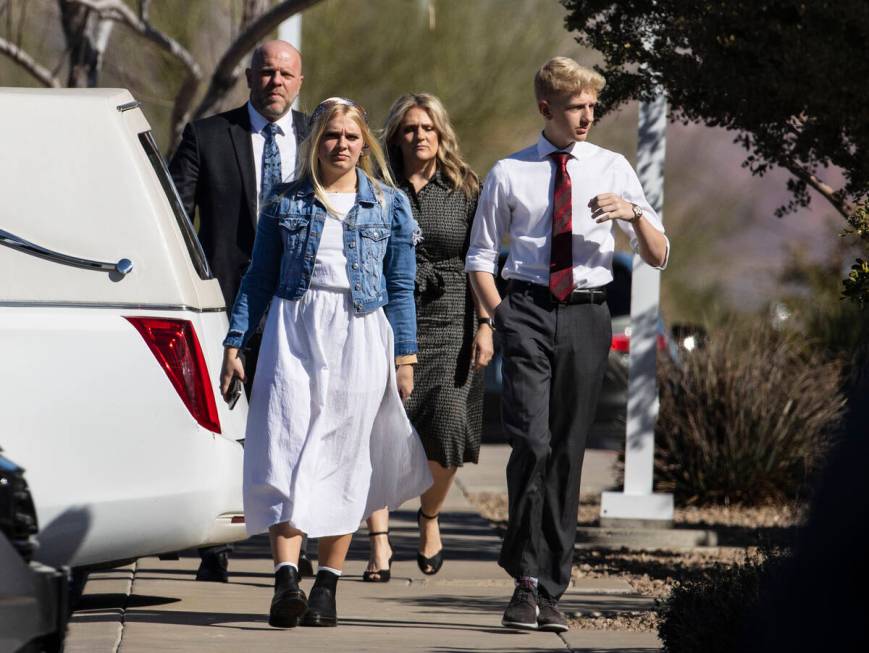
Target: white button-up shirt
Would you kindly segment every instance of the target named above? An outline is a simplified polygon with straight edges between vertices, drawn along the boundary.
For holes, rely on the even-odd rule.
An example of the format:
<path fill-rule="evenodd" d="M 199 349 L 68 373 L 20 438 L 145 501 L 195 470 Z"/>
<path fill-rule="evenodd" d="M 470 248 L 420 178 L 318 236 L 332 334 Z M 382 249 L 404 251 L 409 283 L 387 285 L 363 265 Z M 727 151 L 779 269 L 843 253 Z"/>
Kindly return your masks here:
<path fill-rule="evenodd" d="M 297 143 L 294 128 L 292 111 L 289 111 L 276 122 L 278 128 L 275 139 L 280 153 L 282 180 L 286 182 L 294 179 L 297 155 Z M 262 160 L 265 141 L 265 137 L 262 132 L 269 121 L 264 117 L 248 101 L 247 105 L 251 127 L 251 136 L 256 175 L 257 203 L 257 216 L 259 212 L 259 207 L 262 178 Z"/>
<path fill-rule="evenodd" d="M 521 280 L 548 286 L 552 224 L 552 203 L 557 163 L 548 155 L 559 150 L 542 135 L 536 144 L 497 162 L 487 176 L 479 200 L 471 235 L 465 270 L 497 273 L 499 248 L 502 242 L 509 241 L 509 253 L 502 272 L 504 278 Z M 591 200 L 599 194 L 611 192 L 640 207 L 646 219 L 660 232 L 665 232 L 662 223 L 647 201 L 636 173 L 623 156 L 587 142 L 576 142 L 564 150 L 571 155 L 567 164 L 572 186 L 572 248 L 574 289 L 606 286 L 613 278 L 611 265 L 614 248 L 613 225 L 614 221 L 628 235 L 635 252 L 639 248 L 636 234 L 629 221 L 613 220 L 598 224 L 592 216 Z"/>

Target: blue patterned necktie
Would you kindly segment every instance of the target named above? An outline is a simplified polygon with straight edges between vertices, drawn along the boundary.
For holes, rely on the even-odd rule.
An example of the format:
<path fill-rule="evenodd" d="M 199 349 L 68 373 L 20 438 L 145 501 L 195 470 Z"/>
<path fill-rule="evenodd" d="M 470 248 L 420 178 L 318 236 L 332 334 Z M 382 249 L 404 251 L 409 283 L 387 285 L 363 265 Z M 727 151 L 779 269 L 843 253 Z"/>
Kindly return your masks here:
<path fill-rule="evenodd" d="M 261 132 L 265 140 L 262 158 L 261 183 L 260 202 L 262 203 L 270 196 L 272 188 L 282 181 L 281 160 L 279 151 L 275 136 L 279 128 L 275 123 L 270 123 L 265 126 Z"/>

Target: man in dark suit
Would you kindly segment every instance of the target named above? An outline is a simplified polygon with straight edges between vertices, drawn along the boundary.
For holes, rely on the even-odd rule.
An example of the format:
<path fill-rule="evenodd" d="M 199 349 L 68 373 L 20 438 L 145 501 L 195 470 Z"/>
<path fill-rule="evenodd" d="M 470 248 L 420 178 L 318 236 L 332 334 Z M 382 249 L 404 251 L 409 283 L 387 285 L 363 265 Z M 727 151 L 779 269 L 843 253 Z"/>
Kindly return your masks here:
<path fill-rule="evenodd" d="M 247 104 L 236 109 L 189 123 L 185 128 L 182 139 L 170 163 L 170 171 L 190 219 L 199 208 L 199 237 L 211 267 L 220 284 L 226 302 L 227 310 L 231 309 L 243 275 L 250 261 L 260 205 L 273 185 L 293 178 L 301 142 L 307 134 L 306 115 L 291 109 L 303 82 L 301 53 L 287 42 L 275 40 L 264 43 L 253 52 L 250 66 L 245 72 L 250 95 Z M 196 579 L 227 582 L 228 546 L 199 550 L 203 558 Z M 249 394 L 252 385 L 260 339 L 257 335 L 250 340 L 247 352 L 245 388 Z M 306 560 L 299 560 L 304 574 Z"/>

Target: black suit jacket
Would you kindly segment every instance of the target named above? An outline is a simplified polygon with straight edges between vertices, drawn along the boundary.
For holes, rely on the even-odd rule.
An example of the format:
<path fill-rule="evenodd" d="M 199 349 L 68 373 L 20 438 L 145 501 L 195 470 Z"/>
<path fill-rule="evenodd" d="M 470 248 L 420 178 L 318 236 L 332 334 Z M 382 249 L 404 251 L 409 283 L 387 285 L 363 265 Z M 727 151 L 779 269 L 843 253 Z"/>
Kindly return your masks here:
<path fill-rule="evenodd" d="M 170 163 L 170 172 L 191 221 L 198 206 L 200 219 L 199 238 L 212 269 L 220 284 L 228 309 L 232 307 L 243 275 L 250 261 L 255 233 L 257 197 L 255 171 L 247 104 L 239 108 L 189 123 L 185 128 L 182 139 Z M 307 117 L 300 112 L 292 111 L 294 128 L 298 144 L 307 136 Z"/>

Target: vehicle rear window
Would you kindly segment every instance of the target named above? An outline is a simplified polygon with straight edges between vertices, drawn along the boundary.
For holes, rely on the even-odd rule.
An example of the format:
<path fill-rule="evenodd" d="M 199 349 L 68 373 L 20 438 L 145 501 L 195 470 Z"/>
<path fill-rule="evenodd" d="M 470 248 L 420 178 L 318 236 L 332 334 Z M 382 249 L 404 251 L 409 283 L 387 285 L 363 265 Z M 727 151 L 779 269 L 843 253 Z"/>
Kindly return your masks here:
<path fill-rule="evenodd" d="M 139 133 L 139 140 L 157 176 L 172 209 L 182 234 L 192 262 L 200 278 L 205 280 L 214 278 L 192 223 L 187 215 L 180 198 L 168 171 L 165 161 L 159 151 L 150 131 Z"/>

